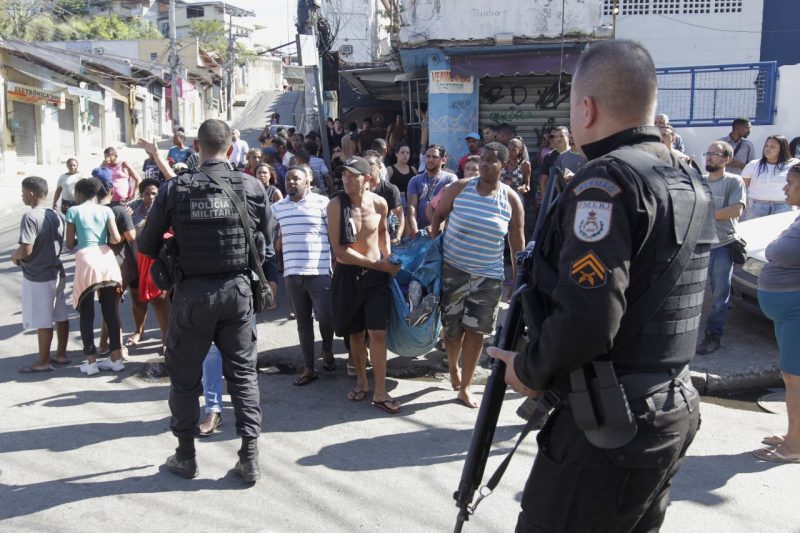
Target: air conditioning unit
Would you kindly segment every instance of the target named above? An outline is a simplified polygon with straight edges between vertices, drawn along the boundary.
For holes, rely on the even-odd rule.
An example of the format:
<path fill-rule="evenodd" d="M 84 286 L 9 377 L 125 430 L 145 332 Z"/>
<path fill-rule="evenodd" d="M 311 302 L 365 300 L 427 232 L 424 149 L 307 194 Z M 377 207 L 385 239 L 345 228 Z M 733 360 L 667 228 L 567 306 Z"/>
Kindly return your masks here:
<path fill-rule="evenodd" d="M 102 47 L 95 47 L 94 49 L 93 47 L 92 53 L 95 55 L 103 55 L 104 53 L 104 48 Z"/>
<path fill-rule="evenodd" d="M 349 44 L 345 44 L 340 46 L 339 51 L 342 55 L 352 55 L 353 53 L 353 46 Z"/>

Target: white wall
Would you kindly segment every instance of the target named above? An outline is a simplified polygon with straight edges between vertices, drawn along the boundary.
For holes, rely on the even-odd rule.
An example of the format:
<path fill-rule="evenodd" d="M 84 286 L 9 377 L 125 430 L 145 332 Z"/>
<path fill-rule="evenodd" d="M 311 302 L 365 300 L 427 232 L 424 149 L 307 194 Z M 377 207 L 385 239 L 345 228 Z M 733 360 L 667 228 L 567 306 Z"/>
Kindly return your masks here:
<path fill-rule="evenodd" d="M 400 42 L 408 42 L 414 34 L 422 34 L 429 40 L 464 40 L 494 38 L 499 33 L 507 33 L 522 37 L 560 36 L 562 27 L 561 2 L 545 1 L 495 0 L 491 2 L 483 0 L 419 0 L 405 3 L 401 18 L 408 25 L 401 29 Z M 601 24 L 602 0 L 565 0 L 565 33 L 576 33 L 591 34 L 594 28 Z"/>
<path fill-rule="evenodd" d="M 648 15 L 625 15 L 623 11 L 616 19 L 616 37 L 641 41 L 650 52 L 657 67 L 688 66 L 756 62 L 760 60 L 761 29 L 763 14 L 763 0 L 743 0 L 741 12 L 731 13 Z M 611 24 L 612 17 L 604 16 L 602 22 Z"/>
<path fill-rule="evenodd" d="M 754 144 L 757 153 L 760 154 L 767 136 L 775 134 L 782 134 L 790 139 L 800 135 L 800 107 L 796 103 L 797 88 L 800 87 L 800 64 L 780 67 L 777 85 L 776 104 L 777 111 L 773 125 L 753 126 L 748 139 Z M 712 127 L 678 128 L 677 132 L 683 137 L 687 154 L 696 156 L 698 163 L 703 161 L 702 154 L 713 140 L 726 136 L 732 130 L 729 125 L 722 127 Z"/>
<path fill-rule="evenodd" d="M 389 18 L 383 14 L 384 9 L 379 0 L 333 0 L 323 3 L 323 14 L 328 21 L 334 31 L 338 31 L 334 43 L 333 50 L 338 52 L 342 45 L 352 45 L 353 53 L 349 55 L 340 54 L 340 60 L 349 63 L 369 63 L 377 60 L 383 55 L 389 52 L 389 36 L 385 28 L 390 22 Z"/>

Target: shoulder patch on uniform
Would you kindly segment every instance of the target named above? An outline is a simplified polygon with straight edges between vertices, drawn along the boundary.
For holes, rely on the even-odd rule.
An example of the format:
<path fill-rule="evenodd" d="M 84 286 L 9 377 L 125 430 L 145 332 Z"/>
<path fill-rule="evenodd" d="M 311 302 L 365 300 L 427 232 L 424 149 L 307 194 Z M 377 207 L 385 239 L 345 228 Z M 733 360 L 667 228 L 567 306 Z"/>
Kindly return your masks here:
<path fill-rule="evenodd" d="M 571 263 L 570 275 L 570 279 L 581 288 L 589 289 L 598 288 L 606 285 L 608 273 L 608 269 L 592 250 Z"/>
<path fill-rule="evenodd" d="M 586 242 L 596 242 L 601 240 L 609 234 L 611 225 L 612 203 L 591 201 L 579 201 L 577 205 L 573 227 L 574 234 L 580 240 Z"/>
<path fill-rule="evenodd" d="M 613 198 L 621 192 L 621 188 L 617 184 L 610 180 L 603 178 L 588 178 L 576 186 L 573 190 L 575 195 L 578 196 L 587 190 L 592 189 L 598 189 L 603 191 Z"/>

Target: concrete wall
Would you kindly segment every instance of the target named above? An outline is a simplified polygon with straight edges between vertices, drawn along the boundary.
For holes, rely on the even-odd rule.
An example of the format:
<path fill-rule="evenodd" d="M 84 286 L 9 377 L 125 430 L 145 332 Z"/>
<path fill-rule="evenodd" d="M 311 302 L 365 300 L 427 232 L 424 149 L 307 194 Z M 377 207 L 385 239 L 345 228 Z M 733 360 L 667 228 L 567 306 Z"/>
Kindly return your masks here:
<path fill-rule="evenodd" d="M 249 60 L 243 66 L 238 67 L 234 70 L 235 82 L 235 99 L 237 100 L 249 98 L 263 91 L 282 90 L 282 64 L 279 58 L 267 57 L 260 57 Z"/>
<path fill-rule="evenodd" d="M 800 64 L 780 67 L 777 87 L 775 123 L 773 125 L 753 126 L 749 138 L 759 154 L 768 135 L 782 134 L 790 139 L 800 135 L 800 107 L 796 103 L 797 88 L 800 87 Z M 730 131 L 730 126 L 723 127 L 708 127 L 678 128 L 677 132 L 683 137 L 687 154 L 696 156 L 698 162 L 702 162 L 702 156 L 711 141 L 726 136 Z"/>
<path fill-rule="evenodd" d="M 338 52 L 342 45 L 351 45 L 354 53 L 346 55 L 340 53 L 340 60 L 347 63 L 366 63 L 375 61 L 390 52 L 389 35 L 386 28 L 390 23 L 390 19 L 386 15 L 380 0 L 337 0 L 323 3 L 323 14 L 336 33 L 333 50 Z"/>
<path fill-rule="evenodd" d="M 466 40 L 494 38 L 499 33 L 530 37 L 558 37 L 562 30 L 561 2 L 543 1 L 496 0 L 492 2 L 481 0 L 419 0 L 414 2 L 405 2 L 402 17 L 406 25 L 400 31 L 400 41 L 406 43 L 415 39 L 415 33 L 431 40 Z M 591 34 L 594 28 L 601 24 L 602 0 L 565 0 L 565 33 L 576 33 Z"/>
<path fill-rule="evenodd" d="M 741 12 L 725 13 L 691 14 L 636 14 L 626 15 L 623 10 L 616 20 L 616 37 L 641 41 L 649 50 L 657 67 L 686 66 L 758 62 L 760 57 L 763 0 L 744 0 Z M 612 17 L 603 16 L 603 22 L 611 25 Z"/>

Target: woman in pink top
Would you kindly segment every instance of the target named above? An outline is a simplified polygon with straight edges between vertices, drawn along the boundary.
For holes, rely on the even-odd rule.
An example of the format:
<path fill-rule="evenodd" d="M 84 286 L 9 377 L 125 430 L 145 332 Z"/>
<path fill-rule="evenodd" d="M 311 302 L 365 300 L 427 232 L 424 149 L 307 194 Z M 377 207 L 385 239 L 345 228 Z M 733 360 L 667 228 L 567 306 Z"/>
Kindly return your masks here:
<path fill-rule="evenodd" d="M 118 156 L 117 151 L 112 147 L 104 149 L 104 161 L 101 166 L 108 168 L 111 172 L 112 177 L 113 189 L 112 203 L 121 203 L 133 199 L 141 179 L 131 166 L 123 161 L 118 161 Z M 132 187 L 130 181 L 132 178 L 134 182 Z"/>

